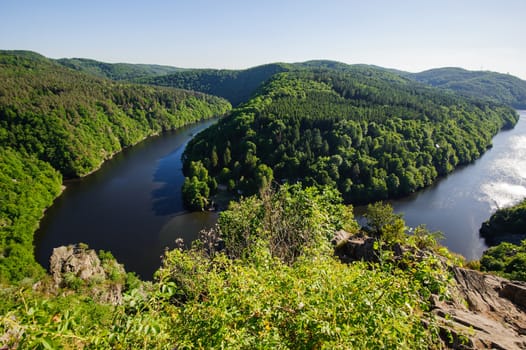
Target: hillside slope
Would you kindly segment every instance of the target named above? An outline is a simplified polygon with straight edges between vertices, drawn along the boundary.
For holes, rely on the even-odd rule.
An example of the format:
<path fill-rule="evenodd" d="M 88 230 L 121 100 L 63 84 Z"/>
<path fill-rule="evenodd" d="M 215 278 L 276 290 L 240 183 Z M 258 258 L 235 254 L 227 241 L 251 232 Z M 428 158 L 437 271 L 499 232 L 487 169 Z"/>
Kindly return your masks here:
<path fill-rule="evenodd" d="M 486 71 L 470 71 L 459 68 L 438 68 L 414 74 L 407 74 L 406 76 L 417 81 L 437 87 L 442 88 L 449 89 L 466 96 L 481 98 L 487 98 L 497 102 L 511 106 L 518 109 L 526 109 L 526 81 L 520 79 L 514 76 Z"/>
<path fill-rule="evenodd" d="M 182 71 L 163 76 L 141 79 L 138 81 L 154 85 L 181 88 L 189 90 L 197 91 L 222 97 L 230 101 L 234 106 L 239 104 L 248 100 L 264 82 L 271 78 L 274 74 L 285 71 L 290 70 L 290 65 L 282 64 L 268 64 L 244 70 L 227 70 L 199 69 Z"/>
<path fill-rule="evenodd" d="M 222 98 L 192 92 L 166 88 L 117 83 L 74 71 L 35 53 L 1 51 L 0 56 L 0 264 L 0 282 L 18 280 L 43 272 L 33 258 L 33 236 L 43 212 L 60 192 L 62 176 L 69 177 L 83 176 L 95 170 L 115 153 L 142 140 L 148 136 L 206 118 L 223 114 L 230 109 L 230 104 Z"/>
<path fill-rule="evenodd" d="M 245 102 L 253 95 L 259 86 L 265 82 L 275 73 L 293 70 L 312 69 L 327 69 L 342 72 L 352 72 L 358 69 L 368 69 L 372 71 L 383 71 L 439 88 L 448 89 L 464 96 L 487 99 L 519 109 L 526 109 L 526 81 L 510 75 L 487 71 L 471 71 L 460 68 L 443 68 L 433 69 L 417 73 L 412 73 L 365 64 L 355 64 L 351 65 L 336 61 L 326 60 L 314 60 L 289 64 L 281 63 L 268 64 L 243 70 L 189 69 L 183 69 L 169 66 L 119 63 L 113 64 L 82 58 L 56 60 L 63 65 L 93 75 L 119 81 L 123 80 L 139 82 L 155 85 L 173 87 L 202 92 L 223 97 L 235 105 Z"/>
<path fill-rule="evenodd" d="M 260 90 L 259 94 L 216 125 L 201 133 L 189 143 L 184 155 L 186 174 L 189 178 L 186 190 L 190 197 L 206 197 L 206 182 L 213 193 L 216 181 L 233 191 L 251 194 L 273 179 L 283 182 L 302 180 L 309 184 L 328 184 L 337 186 L 347 202 L 362 203 L 408 194 L 430 184 L 439 176 L 451 172 L 455 167 L 475 160 L 490 146 L 492 137 L 503 127 L 512 127 L 519 116 L 510 108 L 484 100 L 472 100 L 423 85 L 382 70 L 366 66 L 351 68 L 347 71 L 320 69 L 293 71 L 276 75 Z"/>
<path fill-rule="evenodd" d="M 139 64 L 117 63 L 107 63 L 89 59 L 81 58 L 65 58 L 56 60 L 60 64 L 78 71 L 104 78 L 115 80 L 130 80 L 147 77 L 164 75 L 176 72 L 182 70 L 181 68 L 151 64 Z"/>
<path fill-rule="evenodd" d="M 0 52 L 0 145 L 20 149 L 50 163 L 68 177 L 85 175 L 95 169 L 114 153 L 141 140 L 147 136 L 205 118 L 225 113 L 231 106 L 226 101 L 217 97 L 186 91 L 125 83 L 118 83 L 73 71 L 35 53 L 23 52 Z"/>

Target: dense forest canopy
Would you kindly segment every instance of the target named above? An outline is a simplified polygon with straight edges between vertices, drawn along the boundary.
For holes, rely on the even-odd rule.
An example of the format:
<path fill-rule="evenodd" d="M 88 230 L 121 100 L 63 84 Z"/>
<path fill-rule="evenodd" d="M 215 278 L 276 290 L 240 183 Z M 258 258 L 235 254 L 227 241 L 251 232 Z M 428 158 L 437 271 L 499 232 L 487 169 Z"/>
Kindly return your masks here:
<path fill-rule="evenodd" d="M 500 241 L 504 237 L 510 238 L 517 237 L 515 241 L 526 238 L 526 198 L 522 201 L 514 206 L 498 209 L 487 221 L 483 223 L 480 232 L 481 236 L 484 237 L 488 245 L 494 245 Z"/>
<path fill-rule="evenodd" d="M 156 85 L 180 88 L 197 91 L 222 97 L 230 101 L 233 105 L 237 105 L 248 100 L 260 86 L 264 82 L 271 78 L 274 74 L 288 70 L 292 67 L 286 64 L 268 64 L 244 70 L 225 70 L 203 69 L 187 70 L 173 73 L 168 75 L 146 78 L 137 81 L 141 82 Z"/>
<path fill-rule="evenodd" d="M 485 240 L 490 247 L 483 255 L 480 260 L 481 269 L 484 271 L 495 273 L 510 279 L 517 280 L 526 281 L 526 198 L 522 201 L 510 207 L 498 209 L 487 221 L 483 223 L 480 229 L 480 234 Z"/>
<path fill-rule="evenodd" d="M 35 53 L 17 51 L 13 52 L 1 51 L 0 56 L 0 282 L 20 280 L 43 272 L 33 258 L 33 236 L 44 209 L 48 207 L 60 192 L 62 177 L 76 177 L 85 175 L 95 170 L 107 159 L 124 148 L 135 144 L 148 136 L 206 118 L 226 113 L 231 105 L 224 99 L 199 93 L 174 89 L 115 82 L 74 71 Z"/>
<path fill-rule="evenodd" d="M 482 271 L 489 272 L 499 275 L 512 280 L 526 281 L 526 239 L 516 244 L 504 241 L 495 246 L 490 247 L 489 249 L 485 251 L 480 259 L 480 267 Z"/>
<path fill-rule="evenodd" d="M 255 193 L 263 186 L 274 179 L 280 182 L 294 182 L 301 179 L 308 184 L 334 185 L 338 188 L 347 202 L 362 203 L 408 194 L 432 183 L 438 176 L 447 174 L 459 165 L 468 163 L 478 158 L 491 144 L 491 139 L 502 127 L 512 127 L 518 119 L 517 113 L 508 107 L 485 100 L 466 99 L 457 95 L 428 87 L 391 73 L 368 66 L 354 66 L 344 71 L 331 69 L 307 69 L 277 74 L 262 88 L 257 96 L 235 110 L 231 115 L 200 134 L 190 142 L 184 154 L 185 172 L 188 177 L 187 190 L 202 200 L 198 203 L 206 204 L 207 188 L 213 193 L 218 182 L 232 191 L 247 194 Z"/>
<path fill-rule="evenodd" d="M 118 83 L 73 71 L 34 53 L 23 52 L 19 53 L 2 52 L 0 56 L 0 145 L 22 150 L 52 164 L 66 176 L 79 176 L 91 172 L 114 153 L 141 140 L 146 136 L 215 115 L 224 114 L 230 107 L 229 103 L 220 98 L 189 91 L 124 83 Z"/>
<path fill-rule="evenodd" d="M 482 98 L 487 98 L 500 103 L 506 104 L 518 109 L 526 109 L 526 81 L 510 75 L 486 71 L 470 71 L 459 68 L 442 68 L 438 69 L 434 69 L 414 74 L 407 74 L 408 77 L 433 86 L 452 90 L 458 93 L 466 96 Z"/>
<path fill-rule="evenodd" d="M 135 79 L 170 74 L 184 69 L 175 67 L 149 64 L 139 64 L 117 63 L 107 63 L 89 59 L 81 58 L 58 59 L 57 62 L 67 67 L 103 78 L 106 78 L 114 80 L 131 80 Z"/>
<path fill-rule="evenodd" d="M 51 60 L 30 51 L 0 51 L 0 301 L 0 347 L 12 348 L 332 348 L 424 348 L 470 344 L 462 331 L 439 325 L 432 302 L 450 297 L 451 287 L 447 265 L 462 262 L 436 243 L 437 234 L 418 226 L 409 237 L 402 216 L 393 213 L 392 208 L 378 203 L 368 206 L 366 231 L 360 229 L 345 201 L 360 203 L 413 192 L 458 166 L 475 160 L 491 143 L 491 137 L 503 127 L 513 127 L 519 116 L 487 89 L 476 98 L 466 98 L 413 81 L 406 74 L 366 65 L 351 66 L 331 61 L 311 61 L 292 65 L 274 64 L 241 71 L 187 70 L 155 65 L 108 64 L 85 59 Z M 219 189 L 248 195 L 221 213 L 217 228 L 203 232 L 190 249 L 166 251 L 154 282 L 144 282 L 122 269 L 109 252 L 99 252 L 102 272 L 87 279 L 68 271 L 58 285 L 33 259 L 33 234 L 44 211 L 59 194 L 63 176 L 83 176 L 95 170 L 106 158 L 148 136 L 230 110 L 230 103 L 218 97 L 192 92 L 187 89 L 217 94 L 240 106 L 214 126 L 195 137 L 184 154 L 186 181 L 182 191 L 189 208 L 202 209 L 209 205 L 209 196 Z M 482 269 L 525 280 L 526 248 L 503 244 L 489 251 L 481 261 Z M 338 260 L 329 240 L 335 233 L 373 235 L 375 261 L 345 264 Z M 122 295 L 115 305 L 103 298 L 104 290 Z M 181 87 L 187 90 L 133 84 L 130 80 Z M 88 249 L 81 244 L 74 249 L 81 251 Z"/>

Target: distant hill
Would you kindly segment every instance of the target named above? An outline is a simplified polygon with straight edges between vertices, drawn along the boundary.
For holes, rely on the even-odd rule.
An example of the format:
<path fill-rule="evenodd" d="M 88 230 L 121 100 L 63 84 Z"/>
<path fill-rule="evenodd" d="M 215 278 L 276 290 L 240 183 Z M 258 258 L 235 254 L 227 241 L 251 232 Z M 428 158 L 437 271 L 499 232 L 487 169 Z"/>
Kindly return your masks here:
<path fill-rule="evenodd" d="M 116 80 L 132 80 L 134 79 L 168 74 L 183 70 L 183 69 L 175 67 L 151 64 L 108 63 L 82 58 L 58 59 L 57 62 L 67 67 L 96 76 Z"/>
<path fill-rule="evenodd" d="M 277 73 L 283 72 L 291 69 L 292 65 L 276 63 L 256 67 L 244 70 L 225 70 L 203 69 L 195 69 L 176 72 L 168 75 L 139 79 L 139 82 L 162 86 L 167 86 L 197 91 L 222 97 L 230 101 L 233 105 L 237 105 L 248 100 L 262 84 Z"/>
<path fill-rule="evenodd" d="M 388 70 L 371 65 L 350 65 L 336 61 L 324 60 L 313 60 L 309 61 L 289 64 L 283 63 L 276 63 L 259 66 L 243 70 L 191 69 L 177 72 L 163 76 L 149 77 L 136 81 L 153 85 L 174 87 L 197 91 L 219 96 L 227 99 L 235 106 L 247 101 L 255 94 L 260 87 L 277 73 L 292 71 L 310 71 L 314 70 L 347 72 L 363 77 L 374 77 Z M 390 79 L 394 82 L 401 81 L 400 75 L 389 74 L 382 78 Z"/>
<path fill-rule="evenodd" d="M 486 71 L 471 71 L 460 68 L 441 68 L 429 70 L 418 73 L 412 73 L 371 65 L 360 64 L 348 65 L 340 62 L 327 60 L 313 60 L 294 64 L 295 67 L 301 67 L 311 69 L 327 69 L 345 72 L 356 72 L 356 69 L 367 70 L 370 72 L 379 71 L 383 71 L 391 73 L 425 84 L 444 89 L 448 89 L 465 96 L 492 100 L 519 109 L 526 109 L 526 81 L 520 79 L 512 75 Z"/>
<path fill-rule="evenodd" d="M 482 98 L 488 98 L 493 100 L 513 107 L 519 109 L 526 109 L 526 81 L 520 79 L 514 76 L 510 75 L 486 71 L 470 71 L 459 68 L 441 68 L 424 71 L 420 73 L 412 74 L 409 73 L 405 76 L 420 82 L 441 88 L 449 89 L 466 96 Z"/>
<path fill-rule="evenodd" d="M 196 69 L 185 69 L 174 67 L 150 64 L 106 63 L 84 58 L 58 59 L 57 62 L 67 67 L 93 75 L 119 81 L 124 80 L 160 86 L 172 87 L 202 92 L 226 98 L 235 106 L 247 101 L 252 97 L 259 87 L 277 73 L 294 70 L 315 69 L 328 70 L 351 73 L 374 75 L 381 71 L 390 73 L 428 85 L 453 91 L 465 96 L 486 99 L 508 105 L 518 109 L 526 109 L 526 81 L 510 75 L 486 71 L 470 71 L 460 68 L 439 68 L 417 73 L 411 73 L 372 65 L 360 64 L 351 65 L 336 61 L 326 60 L 313 60 L 289 64 L 283 63 L 273 63 L 242 70 Z"/>

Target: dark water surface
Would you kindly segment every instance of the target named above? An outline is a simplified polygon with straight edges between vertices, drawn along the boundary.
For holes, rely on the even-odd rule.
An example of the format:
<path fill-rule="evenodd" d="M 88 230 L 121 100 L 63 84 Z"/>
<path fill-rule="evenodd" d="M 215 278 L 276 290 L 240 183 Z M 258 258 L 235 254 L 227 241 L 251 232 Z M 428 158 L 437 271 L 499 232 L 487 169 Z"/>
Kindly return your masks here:
<path fill-rule="evenodd" d="M 125 150 L 103 165 L 100 170 L 85 178 L 66 182 L 66 190 L 47 211 L 35 236 L 35 254 L 38 262 L 47 268 L 53 247 L 81 242 L 87 243 L 91 248 L 109 250 L 127 270 L 136 272 L 145 279 L 150 279 L 153 273 L 160 265 L 160 257 L 165 247 L 173 247 L 175 238 L 182 237 L 189 243 L 203 227 L 212 226 L 216 221 L 215 214 L 199 213 L 185 214 L 181 199 L 181 188 L 183 181 L 181 156 L 187 143 L 195 134 L 213 124 L 217 120 L 208 120 L 151 138 L 131 148 Z"/>
<path fill-rule="evenodd" d="M 185 213 L 182 206 L 180 190 L 183 182 L 181 156 L 187 142 L 196 133 L 211 125 L 214 121 L 206 121 L 177 131 L 149 139 L 130 149 L 126 150 L 104 165 L 101 170 L 83 179 L 66 183 L 67 189 L 47 212 L 36 236 L 36 255 L 39 262 L 46 267 L 53 247 L 72 243 L 83 242 L 96 249 L 109 250 L 128 270 L 138 272 L 144 279 L 149 279 L 160 264 L 160 257 L 165 247 L 173 247 L 175 238 L 183 237 L 187 243 L 196 237 L 199 230 L 214 225 L 217 213 Z M 441 230 L 447 237 L 442 243 L 452 250 L 470 259 L 478 258 L 486 247 L 478 232 L 481 225 L 497 208 L 514 204 L 526 196 L 526 111 L 520 111 L 521 119 L 514 129 L 499 133 L 493 140 L 493 147 L 475 162 L 454 172 L 434 185 L 412 196 L 392 202 L 397 212 L 402 212 L 408 226 L 414 227 L 425 223 L 430 230 Z"/>

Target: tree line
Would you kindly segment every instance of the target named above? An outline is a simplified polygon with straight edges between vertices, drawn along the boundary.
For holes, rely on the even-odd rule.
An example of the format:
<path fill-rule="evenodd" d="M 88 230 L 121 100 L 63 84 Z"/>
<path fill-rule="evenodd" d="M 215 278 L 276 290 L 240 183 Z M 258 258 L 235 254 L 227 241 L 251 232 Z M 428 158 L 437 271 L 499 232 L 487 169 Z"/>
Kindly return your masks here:
<path fill-rule="evenodd" d="M 365 203 L 408 194 L 433 183 L 437 178 L 450 172 L 457 166 L 469 163 L 478 158 L 491 144 L 492 137 L 502 128 L 512 127 L 518 121 L 518 114 L 511 108 L 484 100 L 468 99 L 416 83 L 391 73 L 369 67 L 356 67 L 350 72 L 331 69 L 308 69 L 277 74 L 259 90 L 258 94 L 248 102 L 235 109 L 233 113 L 191 140 L 183 156 L 185 174 L 192 179 L 196 167 L 206 169 L 207 175 L 201 182 L 210 182 L 209 177 L 233 193 L 252 194 L 271 181 L 294 183 L 301 179 L 306 185 L 330 185 L 338 188 L 347 203 Z M 210 194 L 215 190 L 208 185 Z"/>

